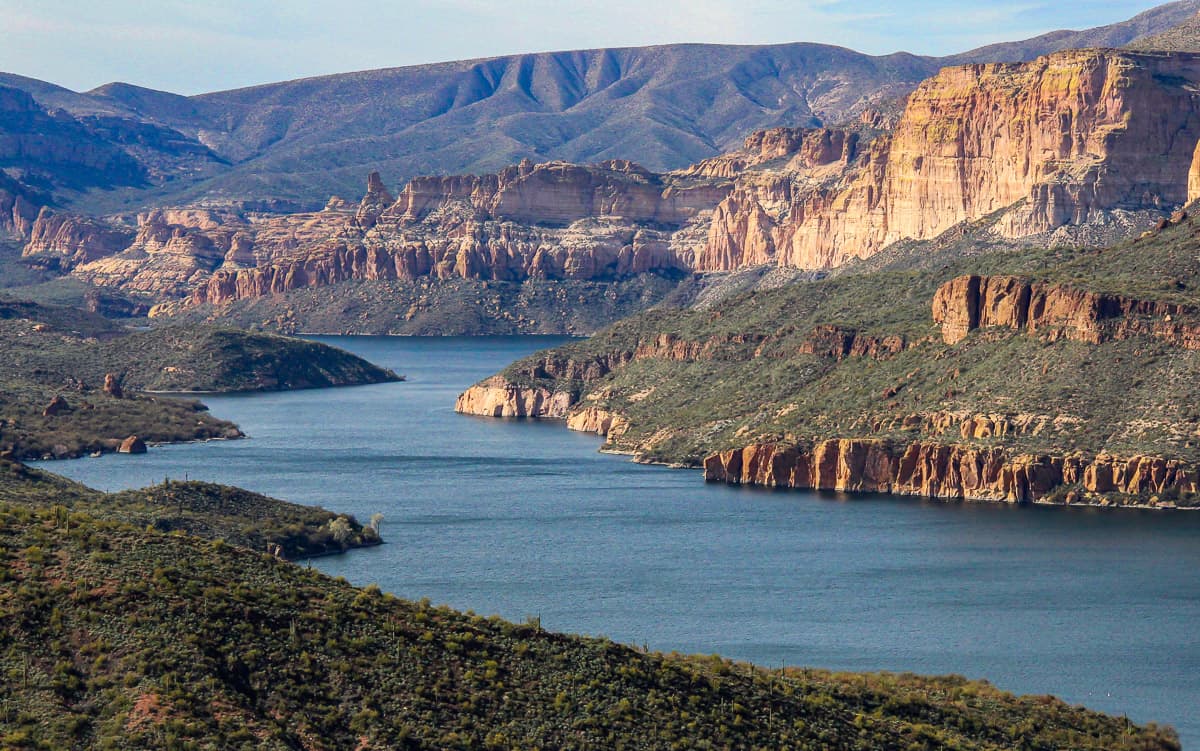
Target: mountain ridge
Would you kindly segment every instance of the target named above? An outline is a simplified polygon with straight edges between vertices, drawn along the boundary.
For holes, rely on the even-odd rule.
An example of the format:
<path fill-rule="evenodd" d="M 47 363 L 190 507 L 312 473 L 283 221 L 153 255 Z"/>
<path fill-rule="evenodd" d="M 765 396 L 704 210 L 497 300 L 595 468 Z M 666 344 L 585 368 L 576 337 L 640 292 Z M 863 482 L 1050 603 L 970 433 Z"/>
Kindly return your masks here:
<path fill-rule="evenodd" d="M 64 195 L 62 202 L 79 210 L 104 213 L 136 206 L 287 199 L 298 208 L 316 209 L 331 195 L 356 190 L 362 174 L 378 168 L 391 183 L 426 174 L 489 172 L 524 158 L 596 161 L 612 158 L 632 159 L 658 170 L 678 168 L 730 149 L 752 131 L 779 125 L 797 126 L 839 123 L 867 107 L 901 98 L 944 65 L 987 60 L 1022 60 L 1070 47 L 1098 44 L 1120 46 L 1172 28 L 1200 10 L 1200 0 L 1185 0 L 1153 8 L 1127 21 L 1077 32 L 1061 31 L 936 59 L 904 52 L 872 57 L 846 48 L 802 42 L 774 45 L 719 45 L 685 44 L 521 54 L 318 76 L 187 97 L 115 81 L 82 93 L 13 74 L 0 74 L 0 85 L 25 90 L 47 110 L 62 109 L 76 117 L 104 117 L 167 128 L 187 137 L 190 150 L 207 150 L 227 164 L 205 163 L 155 179 L 152 186 Z"/>

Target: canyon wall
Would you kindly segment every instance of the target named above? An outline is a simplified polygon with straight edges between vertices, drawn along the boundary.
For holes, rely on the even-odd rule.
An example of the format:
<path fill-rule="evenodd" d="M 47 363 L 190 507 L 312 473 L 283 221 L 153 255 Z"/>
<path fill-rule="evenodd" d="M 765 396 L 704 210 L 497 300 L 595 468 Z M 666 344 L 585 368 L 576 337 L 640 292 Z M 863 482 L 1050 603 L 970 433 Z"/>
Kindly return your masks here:
<path fill-rule="evenodd" d="M 1186 305 L 1083 290 L 1063 285 L 1031 281 L 1020 277 L 965 275 L 943 284 L 937 291 L 932 302 L 933 321 L 941 326 L 943 341 L 955 344 L 977 328 L 999 327 L 1032 332 L 1051 340 L 1063 338 L 1095 344 L 1148 334 L 1186 349 L 1200 349 L 1200 322 L 1195 309 Z"/>
<path fill-rule="evenodd" d="M 358 206 L 333 197 L 324 211 L 284 215 L 198 209 L 151 212 L 104 229 L 92 220 L 51 215 L 29 228 L 28 257 L 54 259 L 92 283 L 121 287 L 173 302 L 160 310 L 233 301 L 355 279 L 458 278 L 521 282 L 530 279 L 613 280 L 640 274 L 727 271 L 766 263 L 821 270 L 876 253 L 899 240 L 930 239 L 965 222 L 990 217 L 993 231 L 1007 238 L 1033 236 L 1063 226 L 1107 222 L 1115 211 L 1171 211 L 1199 193 L 1200 54 L 1086 50 L 1059 53 L 1028 63 L 949 67 L 916 88 L 895 122 L 870 111 L 843 128 L 775 128 L 750 135 L 741 149 L 672 173 L 656 174 L 628 161 L 612 160 L 592 165 L 523 162 L 492 174 L 416 178 L 393 195 L 374 173 Z M 0 198 L 7 225 L 28 227 L 28 211 Z"/>
<path fill-rule="evenodd" d="M 530 279 L 613 280 L 648 272 L 681 272 L 690 270 L 704 242 L 707 217 L 730 190 L 725 181 L 679 181 L 652 174 L 630 162 L 614 161 L 588 166 L 560 163 L 534 164 L 527 161 L 493 175 L 417 178 L 393 198 L 376 173 L 369 177 L 367 194 L 356 208 L 336 198 L 321 212 L 280 216 L 208 212 L 212 222 L 185 221 L 184 211 L 155 212 L 139 218 L 138 234 L 126 249 L 78 264 L 72 273 L 93 283 L 123 287 L 198 304 L 217 304 L 350 280 L 457 278 L 521 282 Z M 28 255 L 45 253 L 38 243 L 27 248 Z"/>
<path fill-rule="evenodd" d="M 803 268 L 826 268 L 871 255 L 899 240 L 932 238 L 962 222 L 977 220 L 1002 210 L 995 231 L 1010 238 L 1033 235 L 1064 226 L 1102 220 L 1112 210 L 1172 209 L 1186 202 L 1197 190 L 1191 168 L 1200 132 L 1200 55 L 1181 53 L 1133 53 L 1108 49 L 1062 52 L 1029 63 L 973 65 L 945 69 L 911 93 L 895 131 L 875 139 L 856 164 L 836 181 L 806 186 L 759 180 L 740 186 L 717 214 L 705 267 L 724 270 L 766 260 Z"/>
<path fill-rule="evenodd" d="M 1012 454 L 1002 448 L 979 448 L 918 442 L 897 446 L 885 441 L 862 439 L 836 439 L 819 442 L 809 449 L 762 443 L 711 455 L 704 460 L 705 481 L 790 488 L 886 493 L 951 499 L 1029 502 L 1045 499 L 1063 485 L 1077 485 L 1086 493 L 1140 495 L 1170 491 L 1196 492 L 1200 478 L 1198 468 L 1173 460 L 1151 457 L 1118 458 L 1105 455 L 1091 457 Z"/>

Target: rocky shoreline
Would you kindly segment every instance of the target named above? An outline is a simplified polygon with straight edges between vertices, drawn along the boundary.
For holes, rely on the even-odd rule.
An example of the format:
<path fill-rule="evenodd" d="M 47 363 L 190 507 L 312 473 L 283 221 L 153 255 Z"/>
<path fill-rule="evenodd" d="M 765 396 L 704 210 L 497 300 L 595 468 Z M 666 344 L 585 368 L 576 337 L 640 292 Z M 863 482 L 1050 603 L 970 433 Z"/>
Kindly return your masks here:
<path fill-rule="evenodd" d="M 603 452 L 631 456 L 635 462 L 680 468 L 701 468 L 706 482 L 765 487 L 916 496 L 939 500 L 1073 506 L 1115 507 L 1166 510 L 1194 508 L 1176 503 L 1179 495 L 1200 492 L 1200 468 L 1177 460 L 1146 456 L 1131 457 L 1014 453 L 1003 448 L 920 441 L 901 444 L 885 439 L 835 438 L 819 441 L 807 449 L 776 443 L 754 444 L 707 455 L 699 466 L 644 459 L 636 448 L 614 446 L 630 425 L 622 415 L 593 406 L 579 407 L 571 393 L 543 388 L 525 388 L 496 375 L 462 392 L 454 409 L 461 414 L 498 418 L 521 418 L 562 421 L 568 430 L 597 434 L 606 440 Z"/>

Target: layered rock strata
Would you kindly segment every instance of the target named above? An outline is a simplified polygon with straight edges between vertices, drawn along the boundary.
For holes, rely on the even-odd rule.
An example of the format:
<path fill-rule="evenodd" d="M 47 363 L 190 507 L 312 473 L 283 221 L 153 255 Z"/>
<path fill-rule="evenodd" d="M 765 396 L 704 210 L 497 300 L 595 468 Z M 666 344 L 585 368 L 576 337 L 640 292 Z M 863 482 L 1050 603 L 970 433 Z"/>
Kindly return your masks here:
<path fill-rule="evenodd" d="M 1200 323 L 1193 322 L 1198 312 L 1186 305 L 1107 294 L 1060 285 L 1035 282 L 1020 277 L 965 275 L 950 281 L 939 288 L 932 302 L 933 321 L 940 325 L 944 342 L 955 344 L 977 328 L 1001 327 L 1032 332 L 1051 339 L 1063 338 L 1095 344 L 1142 335 L 1150 335 L 1187 349 L 1200 349 Z"/>
<path fill-rule="evenodd" d="M 1196 492 L 1200 478 L 1198 468 L 1173 460 L 1152 457 L 1056 456 L 1011 453 L 1002 448 L 983 448 L 916 442 L 900 447 L 885 441 L 862 439 L 835 439 L 820 442 L 808 449 L 772 444 L 758 444 L 710 455 L 704 461 L 705 481 L 787 488 L 887 493 L 953 499 L 1016 502 L 1035 502 L 1046 498 L 1061 486 L 1077 486 L 1087 493 L 1141 495 L 1170 491 Z"/>
<path fill-rule="evenodd" d="M 679 362 L 694 362 L 720 358 L 739 362 L 769 355 L 766 351 L 772 340 L 766 336 L 734 334 L 710 337 L 699 341 L 686 339 L 674 334 L 660 334 L 637 342 L 632 349 L 619 348 L 599 356 L 578 359 L 550 353 L 539 360 L 525 361 L 514 374 L 522 379 L 552 380 L 565 385 L 558 391 L 541 386 L 529 387 L 497 375 L 469 388 L 456 400 L 456 412 L 497 417 L 527 417 L 575 420 L 583 431 L 609 433 L 614 421 L 623 423 L 623 418 L 606 413 L 577 416 L 571 411 L 578 401 L 580 392 L 587 384 L 598 380 L 614 370 L 637 360 L 658 359 Z M 799 348 L 799 353 L 837 359 L 852 357 L 886 358 L 898 353 L 908 345 L 900 335 L 868 336 L 851 329 L 824 325 L 815 329 Z M 770 355 L 783 357 L 790 353 L 780 351 Z"/>
<path fill-rule="evenodd" d="M 870 255 L 902 239 L 930 239 L 960 224 L 1001 212 L 995 230 L 1010 239 L 1038 234 L 1066 225 L 1103 221 L 1110 210 L 1171 209 L 1198 195 L 1193 158 L 1200 135 L 1200 55 L 1087 50 L 1058 53 L 1029 63 L 949 67 L 920 85 L 910 97 L 894 131 L 873 140 L 843 172 L 818 178 L 810 172 L 745 177 L 717 211 L 702 262 L 705 269 L 725 270 L 767 261 L 804 268 L 825 268 Z M 708 171 L 720 174 L 731 169 L 729 161 L 707 161 Z"/>
<path fill-rule="evenodd" d="M 492 417 L 525 417 L 565 419 L 575 399 L 569 392 L 553 391 L 543 388 L 523 388 L 510 383 L 499 377 L 494 377 L 472 387 L 458 397 L 455 408 L 456 412 L 467 414 Z"/>
<path fill-rule="evenodd" d="M 896 121 L 870 114 L 844 128 L 775 128 L 750 135 L 742 149 L 676 172 L 658 175 L 628 161 L 613 160 L 592 165 L 523 162 L 493 174 L 415 178 L 393 196 L 377 173 L 370 176 L 365 197 L 356 207 L 334 198 L 323 211 L 284 215 L 202 210 L 152 212 L 137 218 L 137 229 L 116 225 L 107 236 L 83 220 L 47 217 L 41 227 L 29 226 L 28 207 L 0 195 L 0 222 L 30 231 L 29 257 L 55 259 L 84 279 L 172 301 L 160 313 L 187 305 L 216 304 L 353 280 L 456 278 L 520 282 L 530 279 L 611 280 L 644 273 L 727 271 L 766 263 L 821 270 L 874 254 L 899 241 L 931 239 L 962 224 L 988 217 L 994 231 L 1007 238 L 1027 237 L 1065 226 L 1107 222 L 1120 212 L 1172 210 L 1200 193 L 1200 54 L 1088 50 L 1057 53 L 1028 63 L 949 67 L 916 88 Z"/>

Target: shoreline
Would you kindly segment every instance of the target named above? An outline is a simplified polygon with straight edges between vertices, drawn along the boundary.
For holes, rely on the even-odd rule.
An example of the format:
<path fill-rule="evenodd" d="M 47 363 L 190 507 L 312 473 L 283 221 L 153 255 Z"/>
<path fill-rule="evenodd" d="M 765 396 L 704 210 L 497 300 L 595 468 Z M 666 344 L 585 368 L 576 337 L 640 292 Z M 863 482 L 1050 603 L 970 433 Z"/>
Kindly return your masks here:
<path fill-rule="evenodd" d="M 183 397 L 264 394 L 339 388 L 349 388 L 407 382 L 407 378 L 402 375 L 393 373 L 394 378 L 374 381 L 361 382 L 277 388 L 258 388 L 219 390 L 177 390 L 167 389 L 163 390 L 147 389 L 137 390 L 136 393 L 158 396 L 178 396 Z"/>
<path fill-rule="evenodd" d="M 1165 512 L 1191 512 L 1200 511 L 1200 505 L 1182 506 L 1172 503 L 1112 503 L 1080 502 L 1070 503 L 1039 500 L 1015 502 L 986 498 L 930 496 L 900 491 L 883 492 L 842 490 L 826 488 L 799 488 L 737 483 L 725 483 L 718 481 L 705 481 L 704 485 L 711 484 L 739 487 L 767 492 L 793 492 L 838 493 L 853 497 L 858 496 L 868 497 L 891 496 L 920 499 L 940 503 L 987 504 L 1007 506 L 1037 506 L 1047 508 L 1070 508 L 1108 510 L 1127 510 Z M 609 447 L 605 438 L 591 431 L 571 431 L 578 433 L 592 433 L 606 442 L 597 451 L 602 454 L 630 457 L 632 463 L 678 470 L 702 471 L 704 467 L 676 462 L 669 462 L 644 459 L 634 450 Z M 562 423 L 566 428 L 567 419 L 563 417 L 524 416 L 520 417 L 494 417 L 456 413 L 464 416 L 517 421 L 531 420 Z"/>
<path fill-rule="evenodd" d="M 327 551 L 294 558 L 284 557 L 279 559 L 296 565 L 300 565 L 302 561 L 306 561 L 350 554 L 355 551 L 367 549 L 382 546 L 387 544 L 386 540 L 380 538 L 378 541 L 351 546 L 341 551 Z"/>

